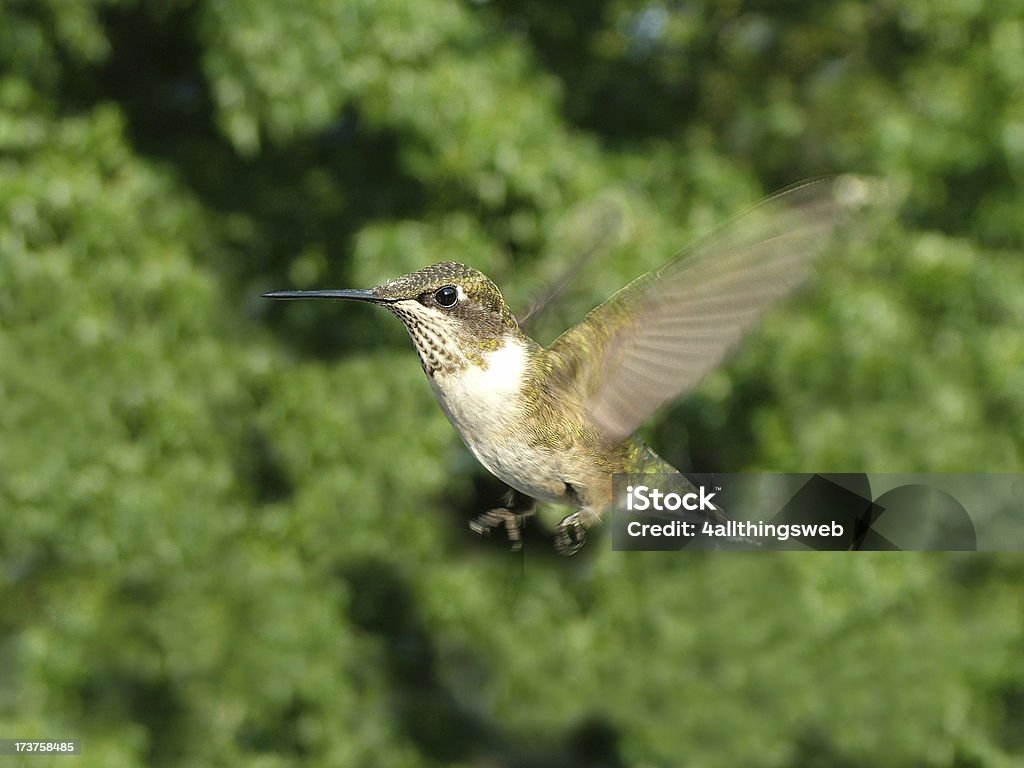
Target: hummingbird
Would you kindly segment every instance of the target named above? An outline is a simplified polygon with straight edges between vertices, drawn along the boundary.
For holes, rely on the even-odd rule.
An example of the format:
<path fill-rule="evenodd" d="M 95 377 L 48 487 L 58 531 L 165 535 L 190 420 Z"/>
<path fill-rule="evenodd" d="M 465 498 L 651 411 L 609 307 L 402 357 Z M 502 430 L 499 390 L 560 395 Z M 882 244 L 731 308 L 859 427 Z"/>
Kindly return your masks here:
<path fill-rule="evenodd" d="M 808 278 L 816 257 L 827 248 L 837 227 L 864 199 L 868 188 L 859 177 L 840 176 L 803 183 L 761 201 L 657 270 L 638 277 L 545 347 L 525 333 L 495 283 L 480 271 L 452 260 L 431 265 L 368 289 L 278 291 L 262 294 L 269 299 L 321 299 L 359 301 L 382 306 L 400 319 L 407 330 L 437 401 L 470 451 L 483 466 L 511 489 L 503 504 L 476 517 L 469 526 L 482 535 L 503 524 L 514 549 L 521 547 L 521 525 L 540 502 L 572 508 L 556 527 L 553 544 L 561 554 L 574 555 L 584 544 L 589 529 L 614 507 L 612 476 L 617 473 L 674 473 L 678 470 L 633 433 L 659 408 L 689 390 L 722 361 L 767 310 Z M 717 522 L 728 520 L 718 507 L 705 514 Z"/>

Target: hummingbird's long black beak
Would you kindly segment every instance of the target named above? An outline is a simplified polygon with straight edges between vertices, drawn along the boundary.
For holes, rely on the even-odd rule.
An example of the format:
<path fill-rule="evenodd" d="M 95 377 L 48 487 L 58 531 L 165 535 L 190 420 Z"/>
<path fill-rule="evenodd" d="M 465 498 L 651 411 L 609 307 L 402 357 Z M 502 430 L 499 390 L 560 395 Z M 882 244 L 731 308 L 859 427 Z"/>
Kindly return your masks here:
<path fill-rule="evenodd" d="M 390 299 L 384 299 L 374 294 L 373 290 L 363 289 L 330 289 L 325 290 L 274 291 L 262 294 L 263 298 L 292 300 L 293 299 L 343 299 L 365 301 L 375 303 L 388 303 Z"/>

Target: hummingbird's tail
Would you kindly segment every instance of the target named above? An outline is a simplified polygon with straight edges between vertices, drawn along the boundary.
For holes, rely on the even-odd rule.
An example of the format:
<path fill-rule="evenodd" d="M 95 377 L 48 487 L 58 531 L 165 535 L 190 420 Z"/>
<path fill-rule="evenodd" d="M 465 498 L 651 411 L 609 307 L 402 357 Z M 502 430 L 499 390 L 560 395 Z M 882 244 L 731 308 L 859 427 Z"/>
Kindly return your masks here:
<path fill-rule="evenodd" d="M 728 515 L 721 503 L 715 503 L 712 509 L 704 511 L 698 511 L 693 513 L 699 517 L 699 522 L 725 526 L 726 532 L 731 530 L 729 524 L 734 522 L 734 518 Z M 699 491 L 699 487 L 718 487 L 715 481 L 715 474 L 680 473 L 691 486 L 695 490 Z M 747 536 L 727 534 L 726 536 L 715 536 L 719 542 L 729 542 L 734 544 L 760 547 L 761 543 Z"/>

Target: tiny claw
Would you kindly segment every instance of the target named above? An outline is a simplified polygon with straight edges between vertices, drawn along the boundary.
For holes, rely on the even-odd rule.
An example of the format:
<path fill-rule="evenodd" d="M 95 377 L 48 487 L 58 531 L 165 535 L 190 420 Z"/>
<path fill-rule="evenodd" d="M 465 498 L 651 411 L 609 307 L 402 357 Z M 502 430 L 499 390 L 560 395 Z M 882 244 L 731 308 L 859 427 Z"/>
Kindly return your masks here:
<path fill-rule="evenodd" d="M 470 529 L 476 534 L 489 537 L 492 529 L 502 524 L 504 525 L 510 542 L 512 551 L 519 551 L 522 547 L 521 519 L 524 515 L 507 508 L 494 508 L 472 519 L 469 523 Z"/>
<path fill-rule="evenodd" d="M 581 523 L 579 513 L 574 513 L 563 519 L 556 528 L 554 541 L 554 545 L 557 552 L 565 556 L 571 556 L 575 554 L 582 548 L 586 541 L 587 533 L 585 526 Z"/>

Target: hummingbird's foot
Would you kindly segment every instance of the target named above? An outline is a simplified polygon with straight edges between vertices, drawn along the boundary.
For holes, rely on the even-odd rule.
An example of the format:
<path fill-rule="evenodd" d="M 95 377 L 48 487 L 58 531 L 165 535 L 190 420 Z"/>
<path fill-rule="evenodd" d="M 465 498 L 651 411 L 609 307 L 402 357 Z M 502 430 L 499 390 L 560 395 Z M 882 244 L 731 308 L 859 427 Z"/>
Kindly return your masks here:
<path fill-rule="evenodd" d="M 482 536 L 490 536 L 491 530 L 500 525 L 504 525 L 512 550 L 517 551 L 522 549 L 522 528 L 524 520 L 534 513 L 536 504 L 535 500 L 513 489 L 509 488 L 504 500 L 505 506 L 489 510 L 471 520 L 469 526 L 472 531 Z"/>
<path fill-rule="evenodd" d="M 513 551 L 521 550 L 522 546 L 522 520 L 530 513 L 517 512 L 511 509 L 502 507 L 489 510 L 472 519 L 469 524 L 471 530 L 481 536 L 489 536 L 492 529 L 503 524 Z"/>
<path fill-rule="evenodd" d="M 577 553 L 587 541 L 587 528 L 599 521 L 599 516 L 586 509 L 581 509 L 565 517 L 555 529 L 554 544 L 557 553 L 566 556 L 571 556 Z"/>

